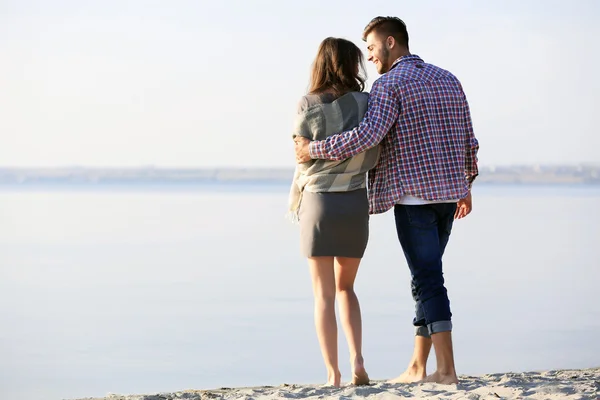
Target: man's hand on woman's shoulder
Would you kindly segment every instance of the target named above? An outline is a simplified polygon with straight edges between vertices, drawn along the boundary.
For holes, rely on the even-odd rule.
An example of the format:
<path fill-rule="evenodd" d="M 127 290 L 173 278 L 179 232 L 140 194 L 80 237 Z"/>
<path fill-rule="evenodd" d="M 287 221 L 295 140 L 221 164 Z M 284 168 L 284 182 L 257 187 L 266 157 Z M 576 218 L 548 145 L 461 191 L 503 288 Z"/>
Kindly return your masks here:
<path fill-rule="evenodd" d="M 294 139 L 295 145 L 294 147 L 296 156 L 296 160 L 298 164 L 302 164 L 311 160 L 309 149 L 310 140 L 304 137 L 300 136 L 296 136 Z"/>

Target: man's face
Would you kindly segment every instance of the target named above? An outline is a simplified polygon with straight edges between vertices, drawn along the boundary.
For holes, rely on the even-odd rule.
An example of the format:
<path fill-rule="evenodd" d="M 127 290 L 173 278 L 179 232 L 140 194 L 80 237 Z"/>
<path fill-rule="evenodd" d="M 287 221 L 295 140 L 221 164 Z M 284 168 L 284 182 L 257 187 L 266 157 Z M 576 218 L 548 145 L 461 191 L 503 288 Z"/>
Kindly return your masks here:
<path fill-rule="evenodd" d="M 373 31 L 367 35 L 366 41 L 368 53 L 368 60 L 374 63 L 379 74 L 383 74 L 389 71 L 393 60 L 390 60 L 390 53 L 387 47 L 386 39 L 380 35 Z"/>

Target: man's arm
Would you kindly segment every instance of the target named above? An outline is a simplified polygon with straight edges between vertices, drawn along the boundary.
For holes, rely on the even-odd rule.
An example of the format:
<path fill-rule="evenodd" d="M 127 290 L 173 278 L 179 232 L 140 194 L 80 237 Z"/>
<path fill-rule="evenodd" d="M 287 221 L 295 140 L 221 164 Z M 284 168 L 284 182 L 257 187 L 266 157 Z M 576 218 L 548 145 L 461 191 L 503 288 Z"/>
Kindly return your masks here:
<path fill-rule="evenodd" d="M 369 96 L 367 111 L 363 119 L 358 126 L 352 130 L 333 135 L 322 141 L 314 141 L 309 144 L 308 150 L 311 158 L 316 159 L 343 160 L 363 152 L 378 145 L 388 132 L 397 120 L 400 112 L 400 102 L 396 95 L 384 84 L 375 82 Z"/>
<path fill-rule="evenodd" d="M 474 134 L 469 106 L 465 96 L 464 100 L 465 116 L 465 127 L 467 135 L 465 147 L 465 178 L 467 181 L 469 191 L 466 197 L 458 201 L 454 219 L 461 219 L 467 216 L 472 210 L 472 199 L 471 190 L 473 182 L 478 175 L 477 154 L 479 148 L 479 144 Z"/>
<path fill-rule="evenodd" d="M 474 134 L 469 106 L 465 97 L 465 127 L 467 132 L 467 136 L 465 152 L 465 176 L 468 183 L 469 189 L 471 189 L 473 183 L 478 174 L 478 162 L 477 155 L 479 147 L 479 143 Z"/>

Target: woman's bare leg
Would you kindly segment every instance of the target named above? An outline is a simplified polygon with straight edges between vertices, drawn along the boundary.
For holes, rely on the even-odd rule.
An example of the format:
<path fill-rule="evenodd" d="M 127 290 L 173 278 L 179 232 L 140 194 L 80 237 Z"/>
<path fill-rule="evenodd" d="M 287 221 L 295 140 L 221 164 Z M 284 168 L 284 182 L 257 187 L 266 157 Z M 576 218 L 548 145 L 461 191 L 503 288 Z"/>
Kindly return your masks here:
<path fill-rule="evenodd" d="M 321 349 L 322 355 L 327 369 L 328 377 L 328 384 L 339 387 L 341 382 L 341 375 L 338 364 L 338 357 L 337 324 L 335 310 L 335 303 L 336 289 L 333 257 L 312 257 L 308 259 L 312 279 L 314 298 L 314 317 L 316 330 Z"/>
<path fill-rule="evenodd" d="M 340 311 L 340 317 L 347 341 L 349 347 L 353 378 L 352 383 L 356 385 L 365 385 L 369 383 L 369 378 L 364 366 L 364 361 L 362 353 L 362 325 L 361 312 L 359 302 L 354 290 L 354 283 L 361 259 L 355 258 L 335 257 L 335 275 L 337 292 Z"/>

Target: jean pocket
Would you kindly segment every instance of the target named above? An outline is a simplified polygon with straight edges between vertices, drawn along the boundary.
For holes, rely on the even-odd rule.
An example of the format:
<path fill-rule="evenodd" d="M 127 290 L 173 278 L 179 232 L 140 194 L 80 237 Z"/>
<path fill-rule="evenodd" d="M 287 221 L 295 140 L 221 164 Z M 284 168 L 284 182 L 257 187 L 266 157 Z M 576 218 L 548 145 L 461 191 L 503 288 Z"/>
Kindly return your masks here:
<path fill-rule="evenodd" d="M 427 206 L 415 205 L 408 205 L 403 207 L 406 212 L 409 224 L 416 227 L 422 228 L 431 227 L 437 223 L 437 217 L 435 212 L 431 208 Z"/>

